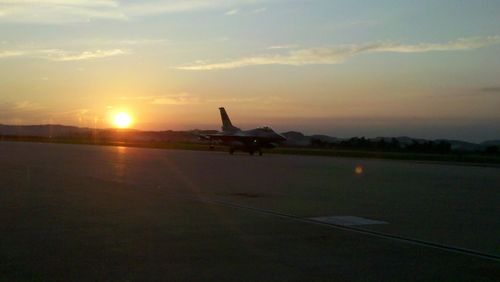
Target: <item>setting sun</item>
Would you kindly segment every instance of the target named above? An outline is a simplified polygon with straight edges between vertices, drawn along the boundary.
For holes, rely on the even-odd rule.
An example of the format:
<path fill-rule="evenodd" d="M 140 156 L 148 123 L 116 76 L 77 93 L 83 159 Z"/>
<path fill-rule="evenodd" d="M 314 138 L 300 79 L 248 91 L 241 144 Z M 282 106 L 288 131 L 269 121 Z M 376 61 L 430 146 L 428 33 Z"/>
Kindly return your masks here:
<path fill-rule="evenodd" d="M 122 112 L 120 112 L 114 116 L 114 125 L 117 127 L 122 128 L 126 128 L 130 126 L 132 122 L 132 119 L 130 115 L 126 113 Z"/>

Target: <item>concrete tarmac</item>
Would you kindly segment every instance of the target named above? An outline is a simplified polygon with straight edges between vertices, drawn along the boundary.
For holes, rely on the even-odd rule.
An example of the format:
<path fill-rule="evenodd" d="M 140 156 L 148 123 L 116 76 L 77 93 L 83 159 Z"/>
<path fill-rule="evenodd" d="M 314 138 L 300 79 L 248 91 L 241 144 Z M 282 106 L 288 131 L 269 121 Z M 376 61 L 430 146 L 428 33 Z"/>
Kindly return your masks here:
<path fill-rule="evenodd" d="M 440 280 L 461 281 L 497 281 L 500 276 L 500 230 L 500 168 L 421 163 L 408 161 L 369 160 L 323 157 L 274 155 L 254 156 L 222 153 L 74 145 L 0 142 L 0 281 L 168 281 L 172 280 L 221 281 L 418 281 Z M 310 218 L 346 216 L 379 221 L 385 224 L 351 226 L 388 237 L 314 223 Z M 455 252 L 453 248 L 471 250 L 465 253 Z"/>

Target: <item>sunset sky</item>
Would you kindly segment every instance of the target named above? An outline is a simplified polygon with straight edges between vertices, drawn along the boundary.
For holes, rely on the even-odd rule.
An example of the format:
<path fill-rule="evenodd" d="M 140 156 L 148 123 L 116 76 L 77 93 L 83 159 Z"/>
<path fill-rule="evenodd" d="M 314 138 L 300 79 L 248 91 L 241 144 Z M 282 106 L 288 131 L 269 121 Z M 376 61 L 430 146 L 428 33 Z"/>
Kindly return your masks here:
<path fill-rule="evenodd" d="M 60 124 L 102 128 L 112 127 L 111 117 L 118 112 L 126 112 L 134 117 L 133 128 L 149 130 L 216 129 L 220 127 L 218 106 L 225 106 L 234 123 L 243 128 L 268 125 L 280 132 L 290 130 L 344 137 L 359 136 L 407 136 L 429 138 L 450 138 L 477 141 L 500 138 L 500 1 L 399 1 L 271 0 L 167 0 L 163 1 L 97 0 L 0 0 L 0 124 Z"/>

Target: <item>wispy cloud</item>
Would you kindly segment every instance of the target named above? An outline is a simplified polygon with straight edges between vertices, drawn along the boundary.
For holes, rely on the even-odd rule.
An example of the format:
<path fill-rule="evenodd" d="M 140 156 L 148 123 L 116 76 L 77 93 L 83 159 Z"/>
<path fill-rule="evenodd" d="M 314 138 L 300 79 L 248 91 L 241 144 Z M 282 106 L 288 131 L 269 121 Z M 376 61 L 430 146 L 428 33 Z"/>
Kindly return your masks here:
<path fill-rule="evenodd" d="M 58 49 L 26 49 L 24 50 L 10 50 L 0 51 L 0 59 L 4 58 L 13 57 L 24 57 L 44 59 L 48 60 L 57 61 L 79 61 L 95 59 L 99 59 L 116 56 L 128 54 L 131 52 L 127 50 L 117 49 L 99 50 L 81 51 L 70 51 Z"/>
<path fill-rule="evenodd" d="M 0 51 L 0 59 L 4 58 L 13 57 L 22 56 L 23 54 L 23 52 L 21 51 L 7 50 L 5 51 Z"/>
<path fill-rule="evenodd" d="M 7 102 L 0 102 L 0 124 L 20 124 L 26 121 L 32 122 L 37 120 L 40 121 L 43 117 L 43 113 L 44 107 L 36 102 L 24 100 L 25 101 Z"/>
<path fill-rule="evenodd" d="M 168 40 L 164 39 L 153 39 L 143 38 L 141 39 L 128 39 L 118 40 L 112 43 L 123 45 L 157 45 L 164 44 L 168 43 Z"/>
<path fill-rule="evenodd" d="M 90 109 L 86 108 L 81 108 L 62 111 L 55 111 L 51 108 L 37 102 L 28 100 L 19 100 L 21 101 L 4 102 L 0 102 L 0 124 L 40 124 L 47 123 L 54 124 L 54 117 L 58 122 L 61 120 L 74 122 L 81 126 L 89 126 L 95 124 L 96 115 L 92 113 Z"/>
<path fill-rule="evenodd" d="M 20 101 L 12 104 L 11 103 L 11 108 L 13 111 L 22 112 L 28 112 L 37 111 L 43 109 L 44 107 L 37 103 L 30 101 Z"/>
<path fill-rule="evenodd" d="M 80 109 L 76 109 L 65 111 L 63 111 L 51 112 L 51 115 L 56 116 L 75 116 L 80 117 L 86 114 L 91 112 L 91 109 L 87 108 L 78 108 Z"/>
<path fill-rule="evenodd" d="M 266 7 L 263 7 L 259 8 L 252 10 L 252 13 L 262 13 L 267 11 L 267 8 Z"/>
<path fill-rule="evenodd" d="M 283 45 L 275 45 L 267 47 L 266 49 L 270 50 L 287 49 L 293 49 L 298 47 L 298 45 L 294 44 L 287 44 Z"/>
<path fill-rule="evenodd" d="M 230 10 L 225 13 L 225 15 L 230 16 L 231 16 L 235 15 L 239 13 L 239 10 L 237 9 L 234 9 Z"/>
<path fill-rule="evenodd" d="M 282 103 L 289 102 L 291 98 L 286 98 L 279 96 L 275 96 L 257 97 L 255 96 L 251 97 L 247 96 L 248 97 L 213 97 L 206 100 L 205 102 L 218 103 L 257 103 L 261 105 L 264 104 L 269 104 Z"/>
<path fill-rule="evenodd" d="M 39 52 L 44 54 L 40 57 L 52 60 L 59 61 L 80 61 L 84 60 L 97 59 L 111 57 L 128 54 L 130 52 L 119 49 L 103 50 L 88 51 L 78 52 L 68 52 L 63 50 L 55 49 L 49 50 L 43 50 Z"/>
<path fill-rule="evenodd" d="M 160 14 L 171 13 L 186 12 L 199 10 L 216 9 L 225 9 L 245 5 L 249 5 L 273 1 L 271 0 L 212 0 L 208 1 L 198 0 L 172 0 L 168 1 L 142 1 L 135 4 L 123 5 L 124 12 L 131 16 L 140 16 Z"/>
<path fill-rule="evenodd" d="M 181 92 L 183 93 L 165 95 L 161 95 L 139 96 L 133 96 L 129 97 L 127 96 L 118 98 L 121 100 L 137 101 L 141 101 L 147 104 L 158 105 L 178 105 L 197 104 L 201 101 L 201 97 L 185 92 Z"/>
<path fill-rule="evenodd" d="M 94 19 L 123 19 L 127 16 L 121 11 L 119 2 L 112 0 L 22 0 L 0 0 L 0 21 L 27 23 L 54 23 L 77 22 L 88 21 Z"/>
<path fill-rule="evenodd" d="M 113 0 L 0 0 L 0 4 L 7 5 L 17 4 L 20 5 L 37 5 L 35 4 L 42 5 L 62 5 L 71 6 L 94 7 L 117 7 L 117 1 Z"/>
<path fill-rule="evenodd" d="M 132 101 L 153 105 L 190 105 L 204 103 L 253 103 L 257 102 L 260 104 L 270 104 L 279 102 L 282 103 L 288 100 L 280 96 L 252 97 L 238 96 L 240 97 L 218 96 L 202 97 L 202 96 L 186 92 L 182 92 L 177 94 L 135 96 L 125 96 L 118 98 L 119 100 Z"/>
<path fill-rule="evenodd" d="M 284 54 L 267 54 L 211 63 L 204 62 L 191 64 L 178 67 L 178 69 L 189 70 L 215 70 L 241 68 L 241 67 L 261 65 L 288 65 L 295 66 L 321 64 L 338 64 L 343 62 L 349 58 L 359 55 L 369 53 L 419 53 L 437 51 L 456 51 L 476 49 L 492 45 L 500 44 L 500 36 L 491 36 L 489 37 L 482 37 L 464 38 L 444 43 L 430 43 L 404 44 L 392 42 L 379 42 L 363 44 L 344 45 L 329 47 L 314 48 L 295 50 L 290 51 Z"/>
<path fill-rule="evenodd" d="M 133 1 L 113 0 L 0 0 L 0 22 L 35 23 L 58 24 L 65 23 L 86 22 L 98 19 L 117 20 L 127 20 L 133 18 L 170 13 L 175 13 L 214 9 L 230 9 L 243 5 L 249 5 L 272 1 L 272 0 L 183 0 L 168 0 L 164 1 L 156 0 Z"/>
<path fill-rule="evenodd" d="M 143 46 L 156 46 L 168 44 L 170 42 L 164 38 L 103 38 L 96 37 L 98 38 L 84 38 L 68 41 L 64 43 L 68 46 L 96 46 L 102 49 L 106 47 L 118 47 Z"/>
<path fill-rule="evenodd" d="M 150 101 L 150 104 L 159 105 L 180 105 L 197 104 L 200 102 L 200 98 L 198 96 L 187 93 L 179 93 L 181 94 L 173 95 L 169 95 L 158 97 L 156 97 Z"/>

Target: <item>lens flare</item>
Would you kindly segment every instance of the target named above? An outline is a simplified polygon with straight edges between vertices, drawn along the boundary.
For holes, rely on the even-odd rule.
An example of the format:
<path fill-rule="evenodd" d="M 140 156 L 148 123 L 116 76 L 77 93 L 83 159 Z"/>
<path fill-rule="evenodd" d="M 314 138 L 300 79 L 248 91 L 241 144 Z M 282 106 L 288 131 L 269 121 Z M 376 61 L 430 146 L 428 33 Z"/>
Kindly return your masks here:
<path fill-rule="evenodd" d="M 354 170 L 356 174 L 360 175 L 363 174 L 364 170 L 363 166 L 359 165 L 357 165 Z"/>

